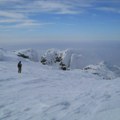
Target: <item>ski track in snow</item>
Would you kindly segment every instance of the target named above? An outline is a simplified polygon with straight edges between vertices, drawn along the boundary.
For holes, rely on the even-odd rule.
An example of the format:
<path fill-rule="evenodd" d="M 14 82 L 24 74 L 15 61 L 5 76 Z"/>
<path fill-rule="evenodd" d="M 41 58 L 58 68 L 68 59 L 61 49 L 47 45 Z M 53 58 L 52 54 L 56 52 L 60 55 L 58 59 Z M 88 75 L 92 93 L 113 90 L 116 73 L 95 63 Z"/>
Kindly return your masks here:
<path fill-rule="evenodd" d="M 104 80 L 96 76 L 79 70 L 63 71 L 47 66 L 44 66 L 38 63 L 28 62 L 23 62 L 23 69 L 22 74 L 18 74 L 17 71 L 16 62 L 0 62 L 0 120 L 109 120 L 113 120 L 112 116 L 116 116 L 116 120 L 120 120 L 119 113 L 120 115 L 120 78 L 112 80 Z"/>

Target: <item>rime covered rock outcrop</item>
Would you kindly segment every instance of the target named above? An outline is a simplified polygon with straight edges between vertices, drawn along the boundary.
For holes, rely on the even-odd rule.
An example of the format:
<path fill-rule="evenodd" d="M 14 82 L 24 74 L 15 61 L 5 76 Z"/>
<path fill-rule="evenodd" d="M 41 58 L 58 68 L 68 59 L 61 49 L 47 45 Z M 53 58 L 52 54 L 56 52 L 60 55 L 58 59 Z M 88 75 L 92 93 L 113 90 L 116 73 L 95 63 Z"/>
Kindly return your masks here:
<path fill-rule="evenodd" d="M 61 57 L 59 51 L 53 50 L 55 49 L 49 49 L 51 50 L 47 50 L 43 56 L 41 58 L 41 63 L 45 65 L 52 65 L 57 62 L 60 62 L 61 61 Z"/>
<path fill-rule="evenodd" d="M 51 49 L 47 51 L 46 52 L 41 58 L 41 63 L 45 65 L 49 65 L 56 66 L 63 70 L 72 69 L 80 69 L 84 71 L 98 76 L 104 79 L 109 79 L 109 80 L 117 78 L 115 77 L 120 77 L 120 68 L 117 67 L 109 64 L 106 62 L 101 62 L 95 63 L 93 62 L 92 64 L 91 59 L 93 59 L 87 56 L 89 55 L 85 54 L 86 55 L 82 54 L 80 54 L 82 53 L 78 50 L 69 49 L 61 51 L 55 50 L 56 49 Z"/>
<path fill-rule="evenodd" d="M 37 51 L 33 49 L 22 49 L 24 50 L 20 50 L 15 52 L 17 55 L 18 56 L 26 59 L 30 59 L 32 61 L 38 62 L 39 60 Z"/>
<path fill-rule="evenodd" d="M 97 75 L 103 78 L 104 79 L 109 79 L 110 80 L 116 78 L 116 75 L 114 71 L 111 70 L 113 69 L 110 69 L 108 65 L 107 66 L 106 62 L 101 62 L 98 64 L 94 65 L 90 65 L 86 66 L 83 70 L 89 73 L 91 73 L 95 75 Z M 119 70 L 119 72 L 120 72 L 120 71 Z"/>
<path fill-rule="evenodd" d="M 52 65 L 59 64 L 59 66 L 60 68 L 65 70 L 68 69 L 78 69 L 83 68 L 86 64 L 85 59 L 84 61 L 85 57 L 82 56 L 80 51 L 79 50 L 69 49 L 61 51 L 53 49 L 49 49 L 51 50 L 47 50 L 43 56 L 41 58 L 41 63 L 45 65 Z"/>

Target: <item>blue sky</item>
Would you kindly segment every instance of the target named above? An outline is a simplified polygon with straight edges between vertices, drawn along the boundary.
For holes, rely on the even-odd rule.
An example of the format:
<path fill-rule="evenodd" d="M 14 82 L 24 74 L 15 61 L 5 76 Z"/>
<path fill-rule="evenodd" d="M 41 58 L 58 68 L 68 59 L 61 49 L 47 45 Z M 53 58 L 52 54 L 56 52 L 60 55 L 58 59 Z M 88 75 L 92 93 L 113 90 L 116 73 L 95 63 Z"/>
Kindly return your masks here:
<path fill-rule="evenodd" d="M 91 41 L 108 41 L 112 40 L 116 41 L 120 41 L 120 1 L 118 0 L 0 0 L 0 44 L 10 44 L 27 43 L 25 44 L 32 43 L 39 43 L 62 42 L 70 42 Z"/>

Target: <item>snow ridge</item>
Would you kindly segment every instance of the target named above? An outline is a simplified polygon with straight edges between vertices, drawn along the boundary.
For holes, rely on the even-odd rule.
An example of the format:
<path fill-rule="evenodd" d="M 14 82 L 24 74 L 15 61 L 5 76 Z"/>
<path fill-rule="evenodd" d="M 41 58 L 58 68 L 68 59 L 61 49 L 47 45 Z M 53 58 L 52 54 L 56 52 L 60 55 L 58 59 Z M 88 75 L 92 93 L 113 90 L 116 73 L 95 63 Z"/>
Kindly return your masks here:
<path fill-rule="evenodd" d="M 83 54 L 82 55 L 80 50 L 72 49 L 68 49 L 60 51 L 61 50 L 51 49 L 47 50 L 42 56 L 40 59 L 38 54 L 39 54 L 36 50 L 32 49 L 28 49 L 18 50 L 14 52 L 8 51 L 1 48 L 0 51 L 0 61 L 14 61 L 18 62 L 19 60 L 26 61 L 31 60 L 29 61 L 37 62 L 41 61 L 42 64 L 47 65 L 53 66 L 53 68 L 61 69 L 66 70 L 66 69 L 73 70 L 77 69 L 82 70 L 85 72 L 93 74 L 98 76 L 102 78 L 102 79 L 106 79 L 109 80 L 114 79 L 118 77 L 120 77 L 120 67 L 118 66 L 112 65 L 104 61 L 103 62 L 99 62 L 96 64 L 91 64 L 91 66 L 88 58 L 87 60 L 87 56 Z"/>
<path fill-rule="evenodd" d="M 15 52 L 19 57 L 21 57 L 29 59 L 32 61 L 38 62 L 39 60 L 37 51 L 33 49 L 21 49 L 23 50 L 19 50 Z"/>
<path fill-rule="evenodd" d="M 119 66 L 114 66 L 110 65 L 105 62 L 102 62 L 98 64 L 93 64 L 83 68 L 84 69 L 76 69 L 74 62 L 78 65 L 77 60 L 81 58 L 81 54 L 77 53 L 71 53 L 74 51 L 62 51 L 56 52 L 50 50 L 45 56 L 50 56 L 46 59 L 50 59 L 52 61 L 49 66 L 40 64 L 40 62 L 36 62 L 29 60 L 25 58 L 19 57 L 13 52 L 7 51 L 0 49 L 1 56 L 2 60 L 0 60 L 0 120 L 115 120 L 120 120 L 120 83 L 119 70 L 120 70 Z M 71 69 L 66 71 L 55 69 L 54 65 L 56 60 L 61 62 L 61 58 L 65 60 L 64 62 L 69 63 Z M 23 67 L 21 75 L 17 73 L 17 61 L 21 59 L 22 61 Z M 55 53 L 61 56 L 54 57 Z M 70 56 L 71 60 L 67 60 Z M 26 50 L 30 53 L 31 51 Z"/>

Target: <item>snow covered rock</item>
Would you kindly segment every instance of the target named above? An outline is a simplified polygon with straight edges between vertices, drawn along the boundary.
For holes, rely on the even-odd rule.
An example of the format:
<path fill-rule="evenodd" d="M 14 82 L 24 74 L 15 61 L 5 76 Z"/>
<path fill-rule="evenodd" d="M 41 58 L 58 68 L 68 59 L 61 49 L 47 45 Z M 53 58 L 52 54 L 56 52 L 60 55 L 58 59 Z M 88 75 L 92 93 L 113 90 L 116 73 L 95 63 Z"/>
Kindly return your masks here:
<path fill-rule="evenodd" d="M 32 61 L 38 62 L 39 60 L 37 51 L 36 51 L 33 49 L 24 49 L 22 50 L 16 51 L 17 56 L 24 58 L 29 59 Z"/>
<path fill-rule="evenodd" d="M 64 51 L 63 50 L 62 59 L 62 63 L 66 65 L 67 68 L 71 67 L 70 66 L 71 58 L 73 51 L 68 49 Z"/>
<path fill-rule="evenodd" d="M 81 63 L 82 55 L 72 54 L 71 58 L 70 67 L 72 69 L 77 69 L 78 68 L 79 69 L 81 65 Z"/>
<path fill-rule="evenodd" d="M 116 76 L 114 72 L 108 68 L 108 67 L 105 62 L 100 62 L 99 64 L 93 65 L 89 65 L 82 69 L 88 72 L 99 76 L 103 78 L 104 79 L 112 79 L 116 78 Z"/>
<path fill-rule="evenodd" d="M 51 49 L 47 50 L 43 56 L 41 58 L 41 63 L 45 65 L 47 64 L 48 65 L 52 65 L 57 62 L 60 62 L 61 61 L 61 57 L 59 51 L 58 51 L 54 49 Z"/>
<path fill-rule="evenodd" d="M 57 63 L 58 64 L 59 62 L 59 68 L 63 69 L 64 70 L 68 69 L 69 68 L 73 69 L 80 68 L 80 62 L 79 62 L 81 58 L 80 52 L 76 50 L 70 49 L 65 50 L 61 51 L 53 49 L 51 49 L 47 51 L 46 52 L 41 58 L 41 63 L 45 65 L 47 64 L 48 65 L 52 65 Z"/>
<path fill-rule="evenodd" d="M 81 69 L 93 62 L 91 59 L 89 59 L 90 54 L 86 53 L 85 54 L 81 53 L 81 50 L 77 49 L 68 49 L 60 51 L 61 50 L 49 49 L 51 50 L 47 50 L 43 56 L 41 58 L 41 63 L 45 65 L 52 65 L 59 64 L 58 66 L 59 68 L 64 70 L 71 69 Z"/>

